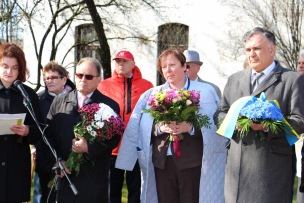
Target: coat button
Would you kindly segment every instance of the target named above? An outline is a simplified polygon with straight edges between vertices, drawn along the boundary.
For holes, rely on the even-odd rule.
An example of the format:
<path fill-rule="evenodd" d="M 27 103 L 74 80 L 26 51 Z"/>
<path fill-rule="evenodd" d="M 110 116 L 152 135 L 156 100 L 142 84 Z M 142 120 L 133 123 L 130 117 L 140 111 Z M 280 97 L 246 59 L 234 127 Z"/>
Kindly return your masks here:
<path fill-rule="evenodd" d="M 243 141 L 242 145 L 245 146 L 249 145 L 246 143 L 248 142 Z"/>
<path fill-rule="evenodd" d="M 3 161 L 1 165 L 4 166 L 7 164 L 4 162 Z"/>
<path fill-rule="evenodd" d="M 7 141 L 8 139 L 9 138 L 5 136 L 4 139 L 4 141 Z"/>

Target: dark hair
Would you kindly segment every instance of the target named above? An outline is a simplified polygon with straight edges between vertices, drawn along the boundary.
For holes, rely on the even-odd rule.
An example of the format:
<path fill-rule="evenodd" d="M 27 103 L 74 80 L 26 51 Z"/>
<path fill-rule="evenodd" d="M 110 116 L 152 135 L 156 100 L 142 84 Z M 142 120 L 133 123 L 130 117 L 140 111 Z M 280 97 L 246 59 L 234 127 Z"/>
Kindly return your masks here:
<path fill-rule="evenodd" d="M 182 66 L 184 66 L 186 62 L 186 59 L 182 51 L 179 50 L 175 48 L 170 48 L 162 52 L 160 56 L 158 58 L 157 65 L 157 69 L 162 76 L 163 74 L 162 69 L 162 65 L 164 58 L 168 57 L 167 56 L 172 54 L 173 55 L 179 60 Z"/>
<path fill-rule="evenodd" d="M 103 68 L 101 64 L 97 59 L 89 57 L 87 57 L 80 59 L 81 60 L 77 63 L 76 67 L 77 67 L 84 62 L 88 61 L 94 64 L 96 68 L 97 72 L 97 76 L 101 76 L 101 71 Z"/>
<path fill-rule="evenodd" d="M 275 45 L 276 45 L 276 39 L 274 34 L 268 30 L 260 27 L 257 27 L 245 33 L 243 37 L 243 41 L 245 42 L 249 39 L 254 35 L 260 33 L 264 35 L 262 36 L 265 36 L 269 41 Z"/>
<path fill-rule="evenodd" d="M 50 71 L 54 72 L 58 72 L 61 77 L 68 77 L 69 72 L 63 67 L 61 65 L 54 61 L 51 61 L 45 65 L 43 69 L 43 74 L 44 76 L 46 72 Z"/>
<path fill-rule="evenodd" d="M 26 66 L 26 62 L 25 55 L 23 51 L 20 47 L 15 44 L 11 43 L 3 43 L 5 44 L 0 44 L 0 59 L 1 61 L 4 57 L 15 58 L 17 59 L 18 67 L 18 75 L 17 80 L 19 80 L 23 82 L 25 82 L 27 78 L 28 75 L 29 77 L 29 72 Z"/>

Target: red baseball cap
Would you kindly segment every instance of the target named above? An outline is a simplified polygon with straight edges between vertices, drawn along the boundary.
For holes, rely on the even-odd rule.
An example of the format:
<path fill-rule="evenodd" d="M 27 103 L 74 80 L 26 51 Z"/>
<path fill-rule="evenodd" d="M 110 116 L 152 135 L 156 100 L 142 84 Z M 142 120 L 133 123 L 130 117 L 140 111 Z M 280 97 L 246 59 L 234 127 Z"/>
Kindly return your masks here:
<path fill-rule="evenodd" d="M 130 60 L 134 61 L 134 58 L 131 52 L 125 50 L 121 50 L 123 51 L 119 51 L 116 55 L 114 59 L 113 57 L 113 60 L 121 58 L 122 59 Z"/>

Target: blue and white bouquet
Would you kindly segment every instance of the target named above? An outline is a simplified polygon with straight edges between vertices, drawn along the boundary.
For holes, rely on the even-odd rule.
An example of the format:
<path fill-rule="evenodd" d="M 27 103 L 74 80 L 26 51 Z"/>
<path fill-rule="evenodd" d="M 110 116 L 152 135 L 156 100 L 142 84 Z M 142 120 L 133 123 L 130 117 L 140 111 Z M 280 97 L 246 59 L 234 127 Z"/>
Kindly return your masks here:
<path fill-rule="evenodd" d="M 246 105 L 242 108 L 239 114 L 238 119 L 236 124 L 237 126 L 238 135 L 242 137 L 247 136 L 250 129 L 250 124 L 255 123 L 262 124 L 267 129 L 275 134 L 279 133 L 280 131 L 284 131 L 284 118 L 278 105 L 273 101 L 266 101 L 266 96 L 264 92 L 260 95 L 260 98 L 252 97 L 252 99 L 248 101 Z M 261 142 L 264 142 L 266 138 L 264 131 L 258 131 L 257 134 L 258 137 Z"/>

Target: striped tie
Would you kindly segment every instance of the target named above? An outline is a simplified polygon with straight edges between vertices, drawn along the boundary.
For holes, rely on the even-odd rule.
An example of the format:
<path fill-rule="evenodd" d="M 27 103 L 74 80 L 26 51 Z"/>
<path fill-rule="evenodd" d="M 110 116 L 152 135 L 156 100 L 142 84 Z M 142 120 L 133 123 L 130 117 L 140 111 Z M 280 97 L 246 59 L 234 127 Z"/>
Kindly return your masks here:
<path fill-rule="evenodd" d="M 255 78 L 252 85 L 252 92 L 254 92 L 258 86 L 259 84 L 259 79 L 265 74 L 262 72 L 260 73 L 254 73 Z"/>

